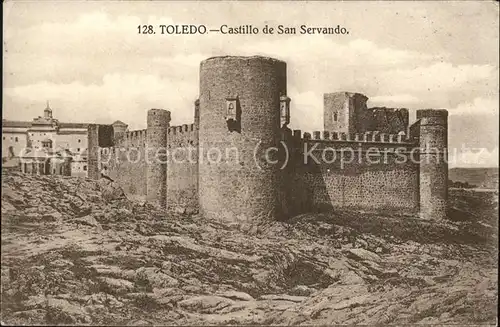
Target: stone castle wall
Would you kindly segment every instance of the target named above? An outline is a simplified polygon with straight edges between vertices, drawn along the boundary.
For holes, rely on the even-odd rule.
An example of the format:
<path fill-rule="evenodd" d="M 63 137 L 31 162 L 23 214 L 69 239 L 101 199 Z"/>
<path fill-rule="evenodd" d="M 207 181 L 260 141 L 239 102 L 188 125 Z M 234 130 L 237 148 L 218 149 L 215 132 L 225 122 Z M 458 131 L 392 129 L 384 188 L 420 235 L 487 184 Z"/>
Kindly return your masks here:
<path fill-rule="evenodd" d="M 166 190 L 168 206 L 197 207 L 198 191 L 197 187 L 198 179 L 197 169 L 198 143 L 197 136 L 198 130 L 193 123 L 177 126 L 167 126 L 166 131 L 166 148 L 168 152 L 166 175 Z M 130 131 L 120 135 L 114 139 L 114 147 L 100 149 L 101 163 L 108 167 L 110 177 L 121 185 L 127 195 L 135 199 L 146 200 L 147 190 L 147 182 L 148 160 L 151 161 L 155 156 L 153 147 L 149 146 L 151 139 L 148 143 L 148 132 L 152 128 Z M 98 137 L 96 130 L 88 138 L 97 141 Z M 96 170 L 95 176 L 100 176 L 100 168 Z M 146 157 L 146 149 L 149 149 L 149 157 Z"/>
<path fill-rule="evenodd" d="M 168 148 L 170 155 L 169 166 L 167 172 L 167 181 L 168 207 L 198 207 L 198 167 L 197 163 L 198 157 L 198 139 L 197 141 L 198 128 L 193 124 L 188 125 L 172 126 L 168 129 Z"/>
<path fill-rule="evenodd" d="M 354 209 L 375 212 L 417 214 L 419 206 L 419 164 L 407 159 L 412 155 L 418 157 L 418 144 L 414 140 L 391 138 L 391 142 L 357 137 L 360 141 L 346 140 L 331 140 L 330 137 L 325 138 L 311 139 L 309 133 L 305 133 L 305 138 L 292 138 L 291 144 L 292 152 L 289 166 L 286 173 L 291 177 L 287 181 L 287 194 L 289 210 L 296 214 L 314 211 L 328 211 L 334 209 Z"/>
<path fill-rule="evenodd" d="M 418 121 L 408 128 L 408 113 L 407 109 L 366 108 L 366 96 L 344 92 L 325 95 L 325 117 L 333 118 L 332 113 L 341 108 L 337 121 L 347 121 L 345 126 L 324 125 L 329 128 L 322 132 L 304 133 L 280 127 L 280 97 L 286 96 L 286 64 L 278 60 L 261 57 L 217 57 L 202 61 L 200 68 L 200 97 L 194 105 L 194 123 L 169 127 L 170 115 L 168 111 L 157 109 L 148 110 L 148 129 L 115 134 L 114 147 L 100 150 L 101 158 L 108 166 L 111 175 L 124 189 L 129 196 L 145 199 L 165 207 L 198 207 L 207 217 L 229 221 L 256 219 L 280 219 L 306 212 L 345 209 L 390 213 L 419 214 L 424 218 L 441 219 L 447 215 L 447 164 L 443 158 L 447 158 L 447 112 L 443 110 L 421 110 L 417 112 Z M 167 165 L 147 162 L 146 152 L 159 147 L 166 147 Z M 89 177 L 98 178 L 100 168 L 90 167 L 96 165 L 95 151 L 89 151 Z M 100 142 L 98 125 L 89 125 L 89 146 Z M 236 104 L 236 110 L 230 113 L 228 103 Z M 272 151 L 271 157 L 264 151 L 275 147 L 280 151 Z M 272 163 L 263 159 L 266 155 L 278 161 Z M 427 147 L 438 148 L 437 153 L 424 149 Z M 284 150 L 280 142 L 287 146 Z M 307 154 L 312 154 L 319 162 Z"/>
<path fill-rule="evenodd" d="M 108 167 L 110 177 L 120 184 L 126 194 L 131 198 L 145 200 L 147 189 L 147 177 L 146 170 L 147 164 L 145 158 L 146 155 L 145 148 L 147 140 L 147 129 L 141 130 L 130 131 L 122 135 L 114 140 L 115 147 L 101 148 L 101 162 Z"/>
<path fill-rule="evenodd" d="M 351 133 L 353 129 L 351 125 L 352 116 L 352 112 L 350 112 L 349 107 L 350 95 L 346 92 L 339 92 L 333 93 L 324 94 L 324 130 L 329 131 L 334 131 L 347 133 Z"/>
<path fill-rule="evenodd" d="M 401 131 L 407 132 L 407 130 L 409 123 L 409 111 L 404 108 L 396 108 L 376 107 L 374 108 L 368 108 L 368 113 L 364 120 L 364 130 L 373 131 L 378 131 L 382 133 L 394 133 L 396 134 Z"/>
<path fill-rule="evenodd" d="M 409 111 L 404 108 L 392 108 L 380 107 L 368 108 L 367 105 L 368 98 L 362 94 L 349 92 L 336 92 L 324 94 L 324 130 L 329 131 L 335 131 L 339 133 L 363 133 L 367 131 L 378 131 L 381 133 L 391 133 L 396 134 L 402 131 L 407 132 L 409 121 Z"/>

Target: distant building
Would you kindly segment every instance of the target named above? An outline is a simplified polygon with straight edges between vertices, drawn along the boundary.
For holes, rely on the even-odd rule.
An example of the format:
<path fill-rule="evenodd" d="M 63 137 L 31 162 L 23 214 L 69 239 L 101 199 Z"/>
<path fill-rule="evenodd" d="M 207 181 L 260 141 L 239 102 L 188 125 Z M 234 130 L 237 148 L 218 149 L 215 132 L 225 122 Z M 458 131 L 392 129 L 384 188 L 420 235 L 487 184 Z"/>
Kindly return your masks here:
<path fill-rule="evenodd" d="M 72 176 L 72 154 L 67 150 L 54 151 L 48 148 L 36 149 L 31 149 L 27 148 L 19 157 L 19 167 L 21 172 L 30 174 L 43 175 L 57 175 Z"/>
<path fill-rule="evenodd" d="M 88 173 L 87 165 L 87 149 L 84 150 L 84 151 L 78 154 L 74 155 L 73 155 L 71 163 L 71 174 L 72 176 L 83 177 L 87 177 L 87 171 Z"/>
<path fill-rule="evenodd" d="M 22 165 L 21 170 L 27 172 L 38 172 L 42 174 L 62 174 L 67 175 L 68 166 L 64 169 L 64 173 L 59 170 L 54 171 L 56 161 L 59 155 L 64 152 L 66 156 L 71 157 L 70 170 L 70 175 L 83 177 L 87 177 L 87 157 L 88 137 L 87 135 L 88 123 L 67 123 L 61 122 L 53 117 L 53 112 L 47 101 L 47 105 L 42 116 L 35 118 L 31 121 L 16 121 L 2 120 L 2 158 L 19 158 L 21 162 L 26 164 L 26 167 Z M 116 121 L 113 125 L 117 133 L 124 133 L 128 130 L 128 126 L 124 123 L 120 121 Z M 39 168 L 37 165 L 34 169 L 28 168 L 33 162 L 44 163 L 44 168 Z M 41 157 L 46 156 L 47 161 Z M 52 167 L 49 169 L 45 167 Z"/>

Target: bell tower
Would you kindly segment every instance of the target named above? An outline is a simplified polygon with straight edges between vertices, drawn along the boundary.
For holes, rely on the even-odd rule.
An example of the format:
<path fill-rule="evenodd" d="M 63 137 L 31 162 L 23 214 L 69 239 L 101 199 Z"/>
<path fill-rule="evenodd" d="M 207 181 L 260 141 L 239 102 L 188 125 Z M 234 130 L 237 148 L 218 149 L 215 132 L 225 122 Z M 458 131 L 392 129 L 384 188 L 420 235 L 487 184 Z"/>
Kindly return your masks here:
<path fill-rule="evenodd" d="M 44 110 L 44 118 L 47 119 L 51 119 L 53 118 L 52 113 L 52 109 L 50 108 L 49 101 L 47 101 L 47 104 L 45 109 Z"/>
<path fill-rule="evenodd" d="M 50 107 L 48 99 L 47 102 L 47 106 L 43 111 L 43 118 L 48 119 L 52 119 L 52 109 Z"/>

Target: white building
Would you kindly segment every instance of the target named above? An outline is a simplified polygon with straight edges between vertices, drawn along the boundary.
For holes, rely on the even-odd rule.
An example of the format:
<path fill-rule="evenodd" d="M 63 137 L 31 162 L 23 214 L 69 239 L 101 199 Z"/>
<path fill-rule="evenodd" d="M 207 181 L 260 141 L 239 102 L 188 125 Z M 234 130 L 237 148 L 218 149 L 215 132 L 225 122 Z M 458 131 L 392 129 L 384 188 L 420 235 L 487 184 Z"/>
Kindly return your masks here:
<path fill-rule="evenodd" d="M 43 116 L 35 117 L 31 122 L 2 120 L 2 158 L 22 157 L 30 153 L 37 152 L 42 149 L 47 150 L 52 153 L 63 151 L 68 151 L 72 154 L 71 171 L 71 175 L 78 176 L 87 176 L 87 156 L 88 138 L 87 133 L 88 123 L 68 123 L 60 122 L 53 117 L 52 110 L 47 102 Z M 128 126 L 120 121 L 116 121 L 113 125 L 118 130 L 126 131 Z M 25 150 L 30 148 L 30 152 Z"/>

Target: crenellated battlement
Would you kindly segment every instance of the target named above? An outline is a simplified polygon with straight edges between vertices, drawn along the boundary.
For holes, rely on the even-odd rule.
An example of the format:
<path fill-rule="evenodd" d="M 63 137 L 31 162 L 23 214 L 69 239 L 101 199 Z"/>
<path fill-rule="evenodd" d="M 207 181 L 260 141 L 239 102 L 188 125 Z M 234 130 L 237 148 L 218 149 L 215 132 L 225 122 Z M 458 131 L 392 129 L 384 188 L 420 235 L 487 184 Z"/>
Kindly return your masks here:
<path fill-rule="evenodd" d="M 376 143 L 380 144 L 387 143 L 393 144 L 394 143 L 415 144 L 419 141 L 413 137 L 408 137 L 405 133 L 401 132 L 398 134 L 393 134 L 381 133 L 378 131 L 371 131 L 363 133 L 343 133 L 324 131 L 303 132 L 300 130 L 293 130 L 292 139 L 294 142 L 315 141 L 337 143 Z"/>
<path fill-rule="evenodd" d="M 164 207 L 199 207 L 201 213 L 211 218 L 230 221 L 272 219 L 284 219 L 302 213 L 343 208 L 356 210 L 400 212 L 406 214 L 421 214 L 423 218 L 440 219 L 446 218 L 447 198 L 447 161 L 448 115 L 446 110 L 417 110 L 417 121 L 410 126 L 408 108 L 367 107 L 368 97 L 360 93 L 344 92 L 324 94 L 324 131 L 290 130 L 290 98 L 287 93 L 286 62 L 262 57 L 238 57 L 228 56 L 208 59 L 201 63 L 199 98 L 194 102 L 193 123 L 170 126 L 171 115 L 168 110 L 150 109 L 147 115 L 147 129 L 122 132 L 124 123 L 114 124 L 119 127 L 112 134 L 107 126 L 89 125 L 89 177 L 99 178 L 101 160 L 106 161 L 113 178 L 122 186 L 127 194 L 143 197 Z M 151 160 L 152 151 L 163 160 Z M 96 149 L 100 147 L 107 147 L 100 154 Z M 100 142 L 109 137 L 115 142 Z M 281 137 L 283 147 L 277 144 Z M 166 147 L 169 151 L 157 151 Z"/>
<path fill-rule="evenodd" d="M 121 144 L 122 146 L 135 147 L 141 147 L 145 146 L 147 139 L 147 131 L 148 130 L 145 129 L 141 130 L 137 130 L 129 131 L 125 133 L 125 137 L 122 139 L 125 144 Z"/>
<path fill-rule="evenodd" d="M 443 119 L 447 119 L 448 117 L 448 111 L 444 109 L 419 109 L 421 110 L 417 110 L 417 119 L 433 117 L 438 117 Z"/>
<path fill-rule="evenodd" d="M 142 138 L 146 137 L 147 133 L 147 129 L 142 129 L 144 130 L 137 130 L 129 131 L 126 133 L 126 137 L 129 139 L 133 139 Z"/>
<path fill-rule="evenodd" d="M 195 131 L 196 129 L 196 127 L 194 123 L 192 124 L 186 124 L 175 126 L 173 126 L 169 127 L 168 132 L 169 135 L 179 134 L 186 133 L 190 133 Z"/>
<path fill-rule="evenodd" d="M 197 139 L 197 134 L 198 130 L 195 124 L 182 124 L 184 125 L 172 126 L 168 129 L 168 148 L 174 148 L 191 146 L 195 146 L 198 144 Z"/>
<path fill-rule="evenodd" d="M 409 111 L 408 110 L 407 108 L 397 108 L 379 107 L 374 107 L 366 109 L 369 110 L 373 111 L 377 113 L 395 112 L 399 112 L 405 114 Z"/>
<path fill-rule="evenodd" d="M 171 148 L 189 146 L 193 146 L 197 144 L 197 129 L 195 124 L 182 124 L 184 125 L 173 126 L 169 127 L 167 132 L 168 136 L 168 147 Z M 117 146 L 130 147 L 142 147 L 146 146 L 147 142 L 147 129 L 143 129 L 141 130 L 135 130 L 126 132 L 124 136 L 117 140 Z"/>

